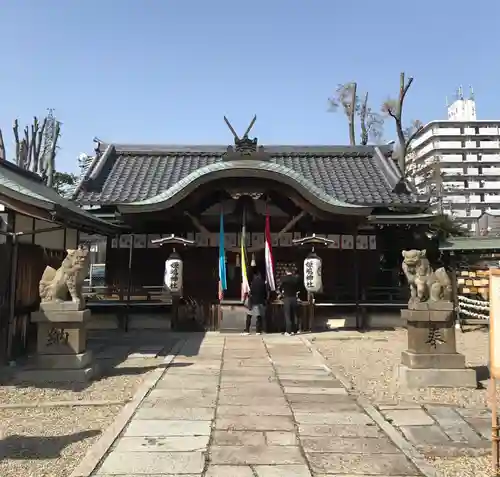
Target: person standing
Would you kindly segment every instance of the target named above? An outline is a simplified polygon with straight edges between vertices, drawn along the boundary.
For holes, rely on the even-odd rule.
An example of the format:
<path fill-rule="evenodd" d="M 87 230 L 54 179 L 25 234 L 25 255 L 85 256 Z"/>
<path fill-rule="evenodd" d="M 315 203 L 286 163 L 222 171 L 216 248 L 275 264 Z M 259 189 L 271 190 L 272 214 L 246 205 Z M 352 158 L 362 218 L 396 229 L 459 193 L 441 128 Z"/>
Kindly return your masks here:
<path fill-rule="evenodd" d="M 256 318 L 256 334 L 259 335 L 262 333 L 263 323 L 263 319 L 265 315 L 265 308 L 267 301 L 267 287 L 260 272 L 256 271 L 254 274 L 250 287 L 249 302 L 249 312 L 246 319 L 246 326 L 244 334 L 249 335 L 250 331 L 252 317 Z"/>
<path fill-rule="evenodd" d="M 285 275 L 282 279 L 280 288 L 283 299 L 283 307 L 285 319 L 285 335 L 289 336 L 292 334 L 296 334 L 297 330 L 297 313 L 298 301 L 297 296 L 300 290 L 300 277 L 292 272 L 290 269 L 287 269 Z"/>

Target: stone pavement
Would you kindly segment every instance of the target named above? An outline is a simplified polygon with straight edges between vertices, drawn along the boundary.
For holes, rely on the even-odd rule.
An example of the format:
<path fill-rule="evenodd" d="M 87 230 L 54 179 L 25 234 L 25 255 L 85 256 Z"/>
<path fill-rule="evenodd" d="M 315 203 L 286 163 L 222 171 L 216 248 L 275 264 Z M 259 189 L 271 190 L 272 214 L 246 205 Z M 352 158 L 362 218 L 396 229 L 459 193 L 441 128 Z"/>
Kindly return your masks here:
<path fill-rule="evenodd" d="M 366 413 L 347 392 L 343 385 L 331 375 L 318 354 L 311 351 L 301 338 L 270 335 L 262 337 L 207 335 L 201 345 L 188 340 L 165 373 L 143 400 L 130 421 L 92 475 L 99 476 L 146 477 L 160 476 L 209 477 L 324 477 L 331 475 L 350 477 L 357 475 L 414 477 L 436 475 L 418 456 L 410 460 L 413 447 L 397 447 L 379 426 L 388 424 L 373 407 Z"/>
<path fill-rule="evenodd" d="M 420 452 L 428 456 L 449 457 L 468 455 L 476 456 L 489 454 L 491 450 L 491 412 L 487 409 L 467 409 L 435 405 L 421 405 L 415 404 L 382 405 L 378 406 L 385 419 L 398 429 Z"/>

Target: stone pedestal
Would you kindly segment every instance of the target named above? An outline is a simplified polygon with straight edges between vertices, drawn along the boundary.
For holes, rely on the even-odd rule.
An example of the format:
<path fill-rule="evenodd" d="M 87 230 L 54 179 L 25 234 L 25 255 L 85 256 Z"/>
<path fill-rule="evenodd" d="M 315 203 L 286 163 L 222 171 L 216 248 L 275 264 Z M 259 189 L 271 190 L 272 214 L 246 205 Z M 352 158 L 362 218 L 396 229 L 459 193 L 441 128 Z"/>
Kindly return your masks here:
<path fill-rule="evenodd" d="M 424 302 L 410 304 L 407 310 L 401 310 L 402 318 L 407 319 L 408 349 L 402 353 L 398 379 L 402 385 L 409 388 L 436 387 L 458 387 L 477 388 L 476 372 L 465 367 L 465 356 L 456 352 L 456 341 L 453 314 L 453 304 L 449 302 Z"/>
<path fill-rule="evenodd" d="M 49 382 L 86 382 L 96 376 L 97 369 L 93 362 L 92 352 L 86 349 L 87 335 L 85 324 L 91 317 L 91 312 L 87 309 L 82 309 L 77 304 L 69 302 L 61 303 L 41 303 L 39 311 L 32 314 L 31 321 L 37 323 L 37 353 L 32 364 L 22 372 L 22 379 L 28 381 Z"/>

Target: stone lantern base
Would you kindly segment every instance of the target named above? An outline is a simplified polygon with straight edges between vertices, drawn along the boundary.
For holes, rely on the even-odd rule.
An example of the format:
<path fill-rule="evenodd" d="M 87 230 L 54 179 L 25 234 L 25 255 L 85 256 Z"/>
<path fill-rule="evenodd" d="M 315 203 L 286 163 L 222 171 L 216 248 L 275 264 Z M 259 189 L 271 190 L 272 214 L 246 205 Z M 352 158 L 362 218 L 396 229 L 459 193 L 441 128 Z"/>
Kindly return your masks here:
<path fill-rule="evenodd" d="M 37 354 L 27 368 L 22 371 L 18 377 L 25 381 L 48 382 L 86 382 L 97 376 L 97 368 L 93 361 L 92 352 L 86 349 L 87 335 L 85 324 L 90 319 L 91 313 L 89 309 L 81 309 L 77 304 L 70 302 L 55 303 L 41 303 L 39 311 L 32 314 L 31 321 L 37 323 Z"/>
<path fill-rule="evenodd" d="M 454 322 L 454 308 L 451 302 L 427 302 L 410 304 L 407 310 L 402 310 L 402 318 L 407 319 L 408 349 L 402 353 L 398 376 L 401 385 L 408 388 L 441 387 L 456 387 L 477 388 L 476 371 L 465 366 L 465 356 L 456 352 L 456 342 Z"/>

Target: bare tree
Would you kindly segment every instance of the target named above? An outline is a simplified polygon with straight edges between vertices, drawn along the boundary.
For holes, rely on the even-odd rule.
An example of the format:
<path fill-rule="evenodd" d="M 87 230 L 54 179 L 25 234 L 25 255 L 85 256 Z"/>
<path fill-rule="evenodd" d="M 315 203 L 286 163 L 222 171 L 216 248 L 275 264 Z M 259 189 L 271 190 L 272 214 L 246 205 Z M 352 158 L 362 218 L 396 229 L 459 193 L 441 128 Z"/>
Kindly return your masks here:
<path fill-rule="evenodd" d="M 15 142 L 15 162 L 19 167 L 36 173 L 40 175 L 48 186 L 52 187 L 54 181 L 55 167 L 55 158 L 57 151 L 57 143 L 60 137 L 60 123 L 53 116 L 50 109 L 49 114 L 41 123 L 35 115 L 31 125 L 25 127 L 22 136 L 20 136 L 19 123 L 17 119 L 14 121 L 13 130 Z"/>
<path fill-rule="evenodd" d="M 360 122 L 361 134 L 361 145 L 367 145 L 370 139 L 376 142 L 380 140 L 383 134 L 383 127 L 384 121 L 381 115 L 373 111 L 371 107 L 369 107 L 368 102 L 369 93 L 367 91 L 358 109 L 358 114 Z"/>
<path fill-rule="evenodd" d="M 350 146 L 356 145 L 356 117 L 358 117 L 360 124 L 360 145 L 367 145 L 370 140 L 377 141 L 382 137 L 384 120 L 382 116 L 374 111 L 369 107 L 368 100 L 368 93 L 365 93 L 363 101 L 360 100 L 357 94 L 357 82 L 350 82 L 343 84 L 338 84 L 334 98 L 329 98 L 330 110 L 336 111 L 341 107 L 348 121 Z"/>
<path fill-rule="evenodd" d="M 341 107 L 348 120 L 349 134 L 350 145 L 356 145 L 356 134 L 355 121 L 356 113 L 359 108 L 359 99 L 357 96 L 357 82 L 349 82 L 344 84 L 338 84 L 334 97 L 329 98 L 330 110 L 335 111 L 340 107 Z"/>
<path fill-rule="evenodd" d="M 423 126 L 421 122 L 417 120 L 412 121 L 411 126 L 405 128 L 403 124 L 403 108 L 405 99 L 408 91 L 414 79 L 413 77 L 409 77 L 407 81 L 405 79 L 405 74 L 403 71 L 400 75 L 400 85 L 398 99 L 388 99 L 382 106 L 382 111 L 388 116 L 393 118 L 395 123 L 398 140 L 398 163 L 403 174 L 405 174 L 406 163 L 405 162 L 406 156 L 409 150 L 410 143 Z"/>
<path fill-rule="evenodd" d="M 55 169 L 55 158 L 59 148 L 58 143 L 60 136 L 61 123 L 55 118 L 53 109 L 49 109 L 46 119 L 47 122 L 44 131 L 42 142 L 42 149 L 40 155 L 40 165 L 43 165 L 42 176 L 46 184 L 50 187 L 54 186 L 56 170 Z"/>

